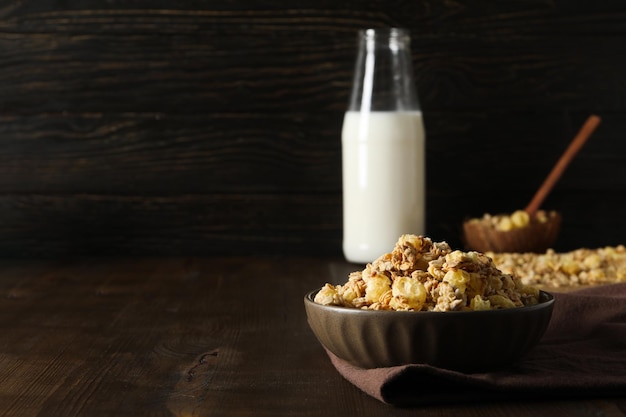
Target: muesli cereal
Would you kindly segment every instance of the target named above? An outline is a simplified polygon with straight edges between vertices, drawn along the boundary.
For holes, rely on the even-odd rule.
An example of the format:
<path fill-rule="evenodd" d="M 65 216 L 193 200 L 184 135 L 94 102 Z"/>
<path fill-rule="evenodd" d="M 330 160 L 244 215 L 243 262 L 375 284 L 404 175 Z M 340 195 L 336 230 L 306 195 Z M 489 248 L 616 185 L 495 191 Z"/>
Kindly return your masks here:
<path fill-rule="evenodd" d="M 446 242 L 434 242 L 428 237 L 407 234 L 400 237 L 391 253 L 385 254 L 366 266 L 364 270 L 352 272 L 345 284 L 333 286 L 327 283 L 316 295 L 315 302 L 322 304 L 377 310 L 416 311 L 454 311 L 502 309 L 537 304 L 539 296 L 539 289 L 525 285 L 515 275 L 502 273 L 489 257 L 479 252 L 464 252 L 457 250 L 452 250 Z"/>
<path fill-rule="evenodd" d="M 557 215 L 558 214 L 554 211 L 547 212 L 543 210 L 538 210 L 532 217 L 525 210 L 518 210 L 510 214 L 500 214 L 492 215 L 488 213 L 484 214 L 481 218 L 474 218 L 469 220 L 472 222 L 478 222 L 483 224 L 484 226 L 492 228 L 499 231 L 508 231 L 525 228 L 533 224 L 544 224 Z"/>
<path fill-rule="evenodd" d="M 486 253 L 503 272 L 519 276 L 523 283 L 529 285 L 536 285 L 548 287 L 572 287 L 584 285 L 597 285 L 622 282 L 626 282 L 626 247 L 619 245 L 617 246 L 609 246 L 593 249 L 583 248 L 560 253 L 550 249 L 541 254 L 527 253 Z"/>

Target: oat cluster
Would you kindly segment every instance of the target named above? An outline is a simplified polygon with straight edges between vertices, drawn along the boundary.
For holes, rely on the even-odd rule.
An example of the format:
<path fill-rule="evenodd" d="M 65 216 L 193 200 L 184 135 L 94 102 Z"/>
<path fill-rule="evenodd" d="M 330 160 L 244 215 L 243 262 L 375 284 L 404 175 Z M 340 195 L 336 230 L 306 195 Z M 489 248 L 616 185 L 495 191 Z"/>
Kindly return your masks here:
<path fill-rule="evenodd" d="M 453 251 L 446 242 L 433 242 L 430 238 L 413 235 L 403 235 L 398 240 L 392 252 L 385 254 L 366 266 L 364 270 L 352 272 L 345 284 L 334 286 L 328 283 L 316 294 L 315 302 L 326 305 L 333 305 L 375 310 L 422 311 L 454 311 L 502 309 L 537 304 L 539 295 L 539 289 L 524 285 L 520 279 L 511 274 L 505 274 L 496 267 L 491 258 L 479 252 L 471 252 Z"/>
<path fill-rule="evenodd" d="M 494 261 L 498 268 L 504 272 L 518 276 L 524 284 L 548 287 L 570 287 L 582 285 L 597 285 L 622 282 L 626 282 L 626 247 L 619 245 L 593 249 L 583 248 L 568 252 L 558 253 L 551 249 L 542 254 L 524 253 L 487 253 Z"/>

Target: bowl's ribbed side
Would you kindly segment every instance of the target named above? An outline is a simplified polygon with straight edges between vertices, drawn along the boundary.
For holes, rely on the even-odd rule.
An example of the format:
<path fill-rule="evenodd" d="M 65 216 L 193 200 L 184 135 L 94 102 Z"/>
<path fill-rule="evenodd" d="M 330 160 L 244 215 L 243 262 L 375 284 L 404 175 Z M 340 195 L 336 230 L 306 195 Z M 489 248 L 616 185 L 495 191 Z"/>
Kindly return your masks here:
<path fill-rule="evenodd" d="M 428 313 L 366 312 L 352 309 L 328 308 L 309 302 L 305 302 L 308 319 L 312 330 L 322 345 L 339 357 L 357 366 L 365 368 L 384 367 L 406 364 L 427 364 L 439 367 L 470 372 L 477 372 L 494 369 L 508 365 L 522 358 L 539 340 L 545 331 L 551 316 L 553 299 L 549 296 L 544 296 L 544 303 L 538 306 L 492 312 Z"/>

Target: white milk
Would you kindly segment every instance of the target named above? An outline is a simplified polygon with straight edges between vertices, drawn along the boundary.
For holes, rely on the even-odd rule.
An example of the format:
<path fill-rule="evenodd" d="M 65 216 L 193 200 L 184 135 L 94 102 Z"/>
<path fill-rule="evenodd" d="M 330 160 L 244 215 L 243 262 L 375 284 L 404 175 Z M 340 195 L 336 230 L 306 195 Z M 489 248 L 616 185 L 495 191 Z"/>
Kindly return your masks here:
<path fill-rule="evenodd" d="M 392 250 L 399 237 L 405 233 L 425 234 L 425 137 L 421 111 L 394 112 L 378 111 L 370 112 L 368 117 L 361 117 L 361 112 L 349 111 L 345 114 L 342 133 L 343 202 L 343 249 L 346 260 L 357 263 L 367 263 Z"/>

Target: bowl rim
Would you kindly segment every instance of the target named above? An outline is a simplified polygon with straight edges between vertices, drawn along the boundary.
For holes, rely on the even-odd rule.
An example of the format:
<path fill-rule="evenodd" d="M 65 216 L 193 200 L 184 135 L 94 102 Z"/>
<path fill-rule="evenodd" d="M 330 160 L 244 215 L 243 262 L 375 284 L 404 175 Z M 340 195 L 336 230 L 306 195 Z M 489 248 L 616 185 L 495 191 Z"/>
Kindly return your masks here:
<path fill-rule="evenodd" d="M 500 309 L 482 310 L 450 311 L 408 311 L 386 310 L 373 310 L 331 305 L 325 305 L 314 302 L 314 296 L 324 287 L 321 287 L 314 290 L 307 292 L 304 297 L 304 302 L 317 308 L 324 309 L 333 312 L 344 314 L 376 315 L 385 314 L 401 314 L 415 316 L 427 316 L 431 315 L 436 316 L 444 315 L 447 316 L 470 315 L 474 316 L 483 315 L 491 315 L 516 314 L 522 312 L 529 312 L 546 308 L 552 307 L 555 302 L 554 294 L 540 289 L 539 303 L 533 305 Z"/>

